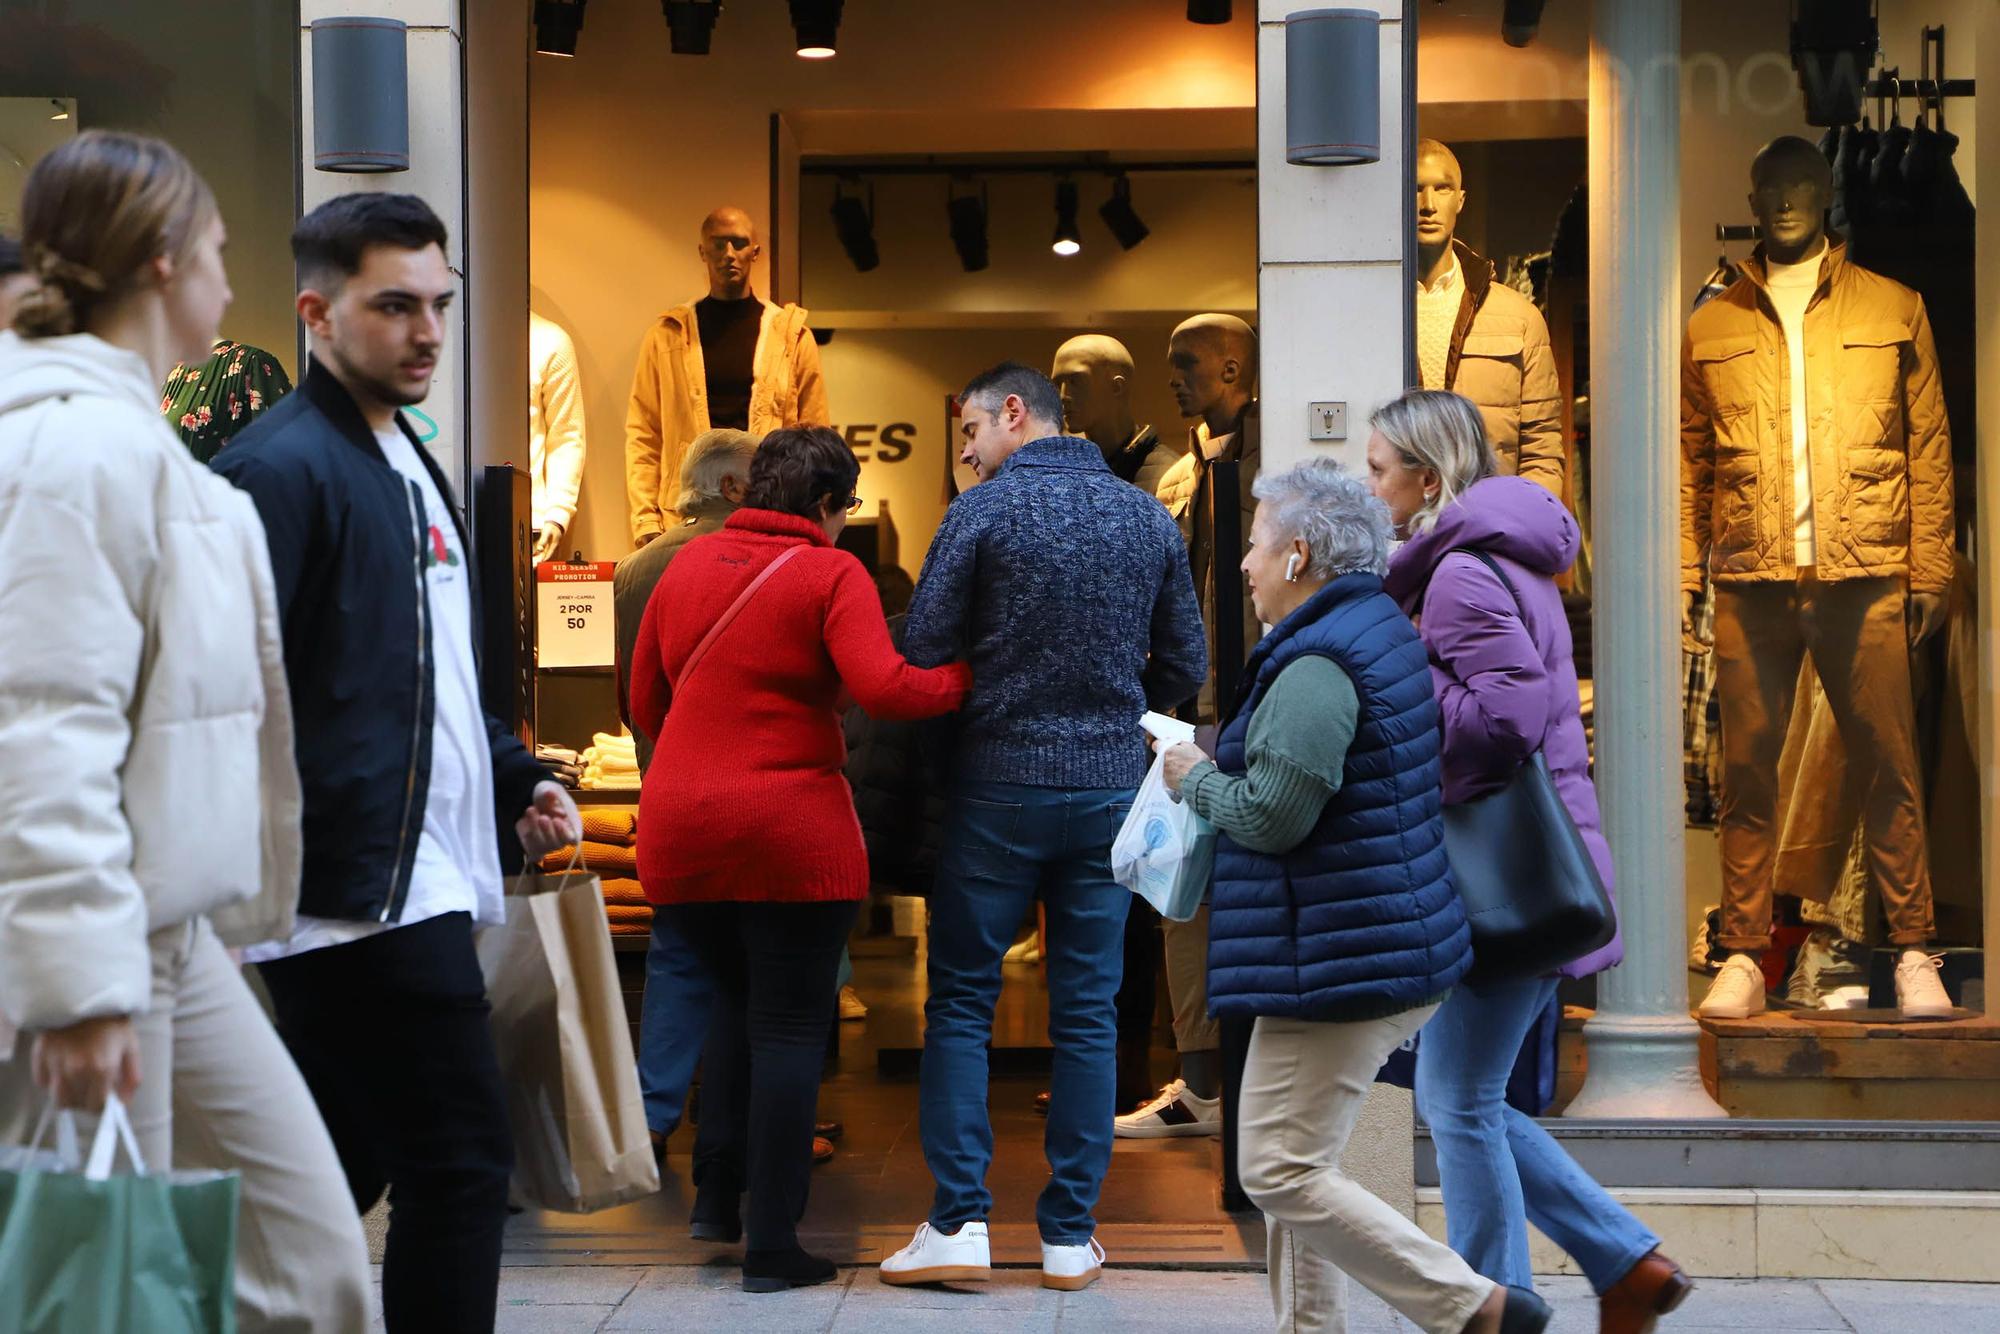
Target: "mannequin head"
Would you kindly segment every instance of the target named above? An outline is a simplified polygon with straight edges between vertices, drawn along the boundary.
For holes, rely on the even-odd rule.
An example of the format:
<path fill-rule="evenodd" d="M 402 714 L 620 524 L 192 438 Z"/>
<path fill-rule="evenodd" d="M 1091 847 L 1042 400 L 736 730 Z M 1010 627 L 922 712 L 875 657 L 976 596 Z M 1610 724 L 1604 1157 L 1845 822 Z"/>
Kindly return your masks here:
<path fill-rule="evenodd" d="M 1203 420 L 1213 435 L 1231 432 L 1247 406 L 1254 400 L 1257 370 L 1257 342 L 1255 333 L 1245 321 L 1231 315 L 1212 313 L 1193 316 L 1174 329 L 1169 346 L 1169 384 L 1183 418 Z"/>
<path fill-rule="evenodd" d="M 1818 147 L 1798 136 L 1782 136 L 1768 143 L 1752 161 L 1750 207 L 1759 224 L 1767 258 L 1779 263 L 1799 263 L 1817 253 L 1824 237 L 1826 214 L 1832 203 L 1832 169 Z"/>
<path fill-rule="evenodd" d="M 1441 142 L 1425 139 L 1418 143 L 1415 163 L 1416 225 L 1420 261 L 1427 272 L 1441 262 L 1453 239 L 1458 219 L 1466 200 L 1460 163 L 1450 149 Z"/>
<path fill-rule="evenodd" d="M 981 482 L 991 478 L 1010 457 L 1027 443 L 1061 434 L 1064 413 L 1061 400 L 1053 384 L 1037 370 L 1010 361 L 982 373 L 969 382 L 959 397 L 962 440 L 959 461 L 975 470 Z"/>
<path fill-rule="evenodd" d="M 699 253 L 708 276 L 710 296 L 720 300 L 740 300 L 750 295 L 753 267 L 762 253 L 753 222 L 745 210 L 725 205 L 708 215 L 701 227 Z"/>
<path fill-rule="evenodd" d="M 1093 441 L 1108 451 L 1121 448 L 1131 440 L 1135 427 L 1129 392 L 1134 366 L 1130 351 L 1120 341 L 1104 335 L 1090 334 L 1069 339 L 1057 351 L 1050 376 L 1058 391 L 1063 408 L 1065 430 Z"/>

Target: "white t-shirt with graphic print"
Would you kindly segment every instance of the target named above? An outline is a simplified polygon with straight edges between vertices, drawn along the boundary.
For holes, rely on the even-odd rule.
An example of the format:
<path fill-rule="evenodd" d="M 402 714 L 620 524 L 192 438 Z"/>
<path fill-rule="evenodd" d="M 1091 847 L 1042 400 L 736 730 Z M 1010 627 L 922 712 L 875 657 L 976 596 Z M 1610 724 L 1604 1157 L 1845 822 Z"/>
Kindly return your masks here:
<path fill-rule="evenodd" d="M 446 502 L 410 440 L 394 427 L 375 435 L 386 459 L 404 479 L 418 484 L 426 511 L 426 588 L 433 661 L 434 715 L 428 788 L 423 821 L 404 909 L 396 926 L 408 926 L 454 911 L 470 911 L 476 925 L 503 922 L 505 913 L 495 826 L 492 760 L 479 693 L 474 649 L 469 560 Z M 244 953 L 247 962 L 264 962 L 356 940 L 393 927 L 389 924 L 301 917 L 290 940 L 252 947 Z"/>

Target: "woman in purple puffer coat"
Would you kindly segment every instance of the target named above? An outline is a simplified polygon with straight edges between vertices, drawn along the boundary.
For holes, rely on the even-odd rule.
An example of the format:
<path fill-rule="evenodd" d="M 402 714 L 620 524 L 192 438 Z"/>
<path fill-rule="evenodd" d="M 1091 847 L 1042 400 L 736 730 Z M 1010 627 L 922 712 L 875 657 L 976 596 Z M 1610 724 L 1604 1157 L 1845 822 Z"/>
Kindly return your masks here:
<path fill-rule="evenodd" d="M 1568 624 L 1554 576 L 1570 566 L 1580 545 L 1579 527 L 1559 498 L 1532 481 L 1498 474 L 1478 408 L 1452 392 L 1414 391 L 1376 412 L 1367 456 L 1371 489 L 1388 505 L 1401 542 L 1384 585 L 1417 625 L 1428 652 L 1443 721 L 1443 794 L 1448 805 L 1498 790 L 1538 750 L 1607 887 L 1614 874 L 1591 779 Z M 1507 1080 L 1527 1032 L 1552 998 L 1561 978 L 1552 975 L 1456 989 L 1424 1029 L 1418 1051 L 1416 1094 L 1436 1147 L 1450 1244 L 1480 1273 L 1496 1282 L 1531 1288 L 1527 1222 L 1531 1221 L 1578 1261 L 1600 1296 L 1602 1331 L 1646 1331 L 1693 1286 L 1676 1265 L 1658 1253 L 1659 1238 L 1608 1195 L 1534 1120 L 1503 1102 Z M 1622 939 L 1561 968 L 1559 976 L 1586 977 L 1621 961 Z M 1494 560 L 1503 580 L 1473 550 Z"/>

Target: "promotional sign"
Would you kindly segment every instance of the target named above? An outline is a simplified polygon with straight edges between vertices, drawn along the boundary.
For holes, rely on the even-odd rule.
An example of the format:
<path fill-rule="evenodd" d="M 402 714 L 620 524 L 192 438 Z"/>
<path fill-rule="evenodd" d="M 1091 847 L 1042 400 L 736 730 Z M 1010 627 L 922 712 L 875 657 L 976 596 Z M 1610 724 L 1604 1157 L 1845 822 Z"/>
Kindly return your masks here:
<path fill-rule="evenodd" d="M 615 562 L 546 562 L 536 566 L 537 592 L 537 660 L 541 668 L 610 666 L 616 663 L 612 580 Z"/>

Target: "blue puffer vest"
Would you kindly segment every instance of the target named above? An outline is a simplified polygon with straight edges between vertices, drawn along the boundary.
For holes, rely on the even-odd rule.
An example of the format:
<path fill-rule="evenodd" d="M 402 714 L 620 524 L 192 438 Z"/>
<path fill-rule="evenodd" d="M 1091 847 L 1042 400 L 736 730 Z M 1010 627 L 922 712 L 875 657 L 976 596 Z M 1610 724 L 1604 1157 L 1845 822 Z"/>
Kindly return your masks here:
<path fill-rule="evenodd" d="M 1440 720 L 1423 643 L 1376 576 L 1363 573 L 1337 577 L 1262 639 L 1246 666 L 1246 684 L 1219 741 L 1216 762 L 1223 773 L 1242 774 L 1249 722 L 1262 696 L 1287 665 L 1305 654 L 1330 658 L 1351 678 L 1359 699 L 1359 717 L 1341 783 L 1311 834 L 1291 852 L 1276 856 L 1252 852 L 1223 833 L 1218 836 L 1210 926 L 1209 995 L 1214 1014 L 1348 1021 L 1386 1017 L 1439 999 L 1471 965 L 1470 933 L 1445 855 L 1441 818 Z"/>

